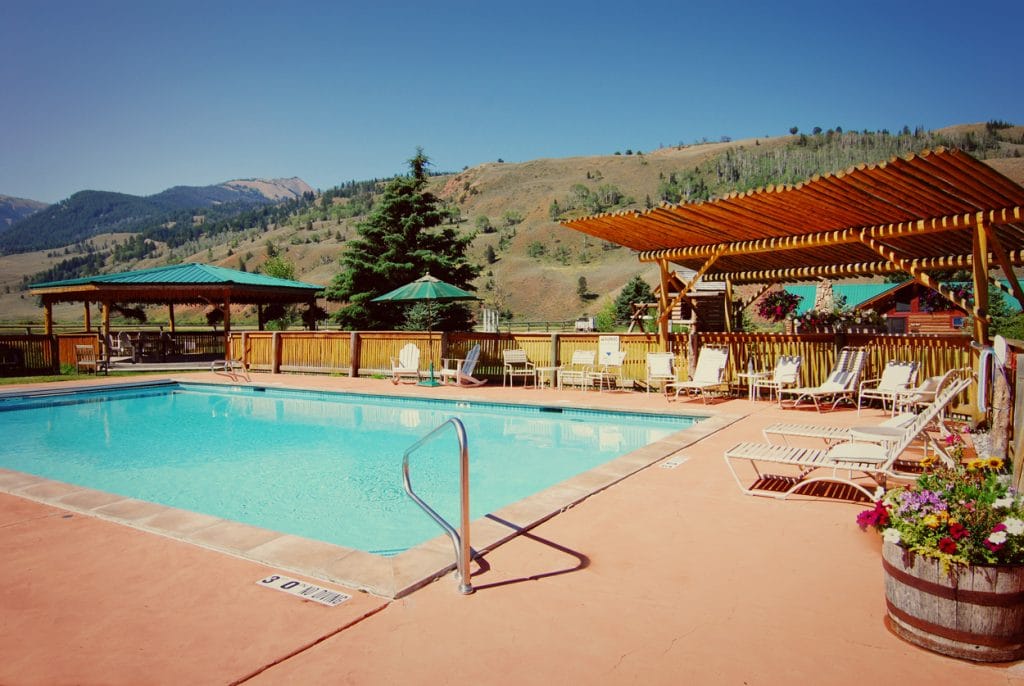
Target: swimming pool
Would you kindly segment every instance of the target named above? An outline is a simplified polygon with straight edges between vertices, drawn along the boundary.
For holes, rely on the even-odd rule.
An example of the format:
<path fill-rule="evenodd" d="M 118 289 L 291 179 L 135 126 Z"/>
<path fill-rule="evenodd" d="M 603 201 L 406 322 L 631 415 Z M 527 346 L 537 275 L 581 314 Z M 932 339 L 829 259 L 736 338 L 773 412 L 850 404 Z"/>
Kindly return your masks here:
<path fill-rule="evenodd" d="M 471 516 L 482 517 L 693 425 L 694 416 L 602 412 L 569 408 L 389 397 L 242 386 L 170 383 L 64 394 L 0 397 L 0 467 L 20 472 L 376 554 L 393 555 L 436 537 L 440 530 L 403 494 L 400 459 L 408 446 L 453 415 L 463 420 L 469 437 Z M 458 468 L 454 437 L 428 443 L 411 458 L 411 474 L 417 492 L 451 522 L 458 521 Z"/>

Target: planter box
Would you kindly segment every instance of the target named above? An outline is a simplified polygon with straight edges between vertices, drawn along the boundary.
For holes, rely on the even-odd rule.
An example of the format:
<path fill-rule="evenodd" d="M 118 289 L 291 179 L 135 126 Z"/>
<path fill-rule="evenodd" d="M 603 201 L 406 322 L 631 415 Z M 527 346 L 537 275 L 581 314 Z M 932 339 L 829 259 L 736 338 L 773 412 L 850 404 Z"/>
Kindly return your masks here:
<path fill-rule="evenodd" d="M 978 661 L 993 662 L 1017 660 L 1024 657 L 1024 566 L 982 566 L 954 567 L 951 574 L 944 572 L 938 560 L 911 553 L 895 544 L 885 543 L 882 550 L 886 599 L 890 629 L 904 640 L 942 654 Z"/>

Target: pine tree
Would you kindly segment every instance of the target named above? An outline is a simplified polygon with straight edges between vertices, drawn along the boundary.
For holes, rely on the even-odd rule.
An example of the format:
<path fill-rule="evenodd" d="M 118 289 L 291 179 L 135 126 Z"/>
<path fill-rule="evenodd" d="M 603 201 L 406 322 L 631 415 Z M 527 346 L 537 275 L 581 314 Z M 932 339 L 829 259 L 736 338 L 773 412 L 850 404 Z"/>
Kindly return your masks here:
<path fill-rule="evenodd" d="M 652 302 L 654 298 L 653 293 L 650 287 L 639 275 L 635 275 L 625 285 L 615 301 L 615 316 L 616 320 L 621 321 L 629 320 L 632 314 L 632 303 L 647 303 Z"/>
<path fill-rule="evenodd" d="M 375 303 L 371 299 L 428 274 L 466 290 L 474 290 L 470 282 L 479 274 L 479 266 L 469 263 L 465 255 L 473 236 L 465 236 L 444 222 L 447 215 L 434 195 L 425 190 L 429 160 L 419 147 L 415 156 L 409 162 L 412 175 L 396 178 L 389 183 L 369 216 L 356 226 L 360 238 L 348 241 L 348 248 L 341 261 L 343 268 L 326 290 L 327 299 L 345 303 L 333 316 L 338 324 L 347 329 L 399 329 L 410 324 L 408 314 L 413 309 L 414 319 L 419 319 L 418 310 L 396 303 Z M 460 302 L 433 306 L 433 329 L 438 330 L 466 330 L 473 317 L 468 307 Z"/>

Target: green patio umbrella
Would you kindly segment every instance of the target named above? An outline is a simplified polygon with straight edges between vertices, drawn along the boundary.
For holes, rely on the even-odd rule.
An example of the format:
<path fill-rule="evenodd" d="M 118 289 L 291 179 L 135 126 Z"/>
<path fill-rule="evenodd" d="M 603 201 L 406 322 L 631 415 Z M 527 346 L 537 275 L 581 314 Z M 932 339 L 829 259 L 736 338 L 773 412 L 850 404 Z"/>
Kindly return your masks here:
<path fill-rule="evenodd" d="M 433 302 L 449 302 L 478 299 L 475 295 L 456 286 L 452 285 L 427 274 L 412 282 L 395 289 L 385 294 L 372 299 L 373 302 L 403 302 L 424 301 L 428 302 L 428 350 L 432 348 L 432 327 L 433 311 L 429 308 L 429 304 Z M 423 381 L 418 385 L 429 386 L 441 385 L 434 379 L 434 368 L 432 354 L 430 360 L 430 377 L 428 381 Z"/>

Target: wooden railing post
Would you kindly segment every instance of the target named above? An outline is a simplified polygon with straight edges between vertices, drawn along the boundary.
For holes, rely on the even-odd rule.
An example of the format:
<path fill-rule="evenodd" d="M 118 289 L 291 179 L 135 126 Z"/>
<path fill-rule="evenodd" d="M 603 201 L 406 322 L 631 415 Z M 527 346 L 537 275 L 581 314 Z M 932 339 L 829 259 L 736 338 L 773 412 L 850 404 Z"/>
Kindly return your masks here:
<path fill-rule="evenodd" d="M 560 334 L 556 332 L 551 334 L 551 361 L 549 366 L 556 367 L 560 366 L 559 348 L 560 344 L 559 342 Z"/>
<path fill-rule="evenodd" d="M 280 374 L 280 369 L 282 356 L 281 351 L 281 344 L 280 331 L 274 331 L 272 335 L 271 373 L 276 374 Z"/>
<path fill-rule="evenodd" d="M 361 339 L 357 331 L 352 331 L 350 334 L 350 371 L 349 376 L 352 378 L 357 378 L 359 373 L 360 363 L 360 343 Z"/>

